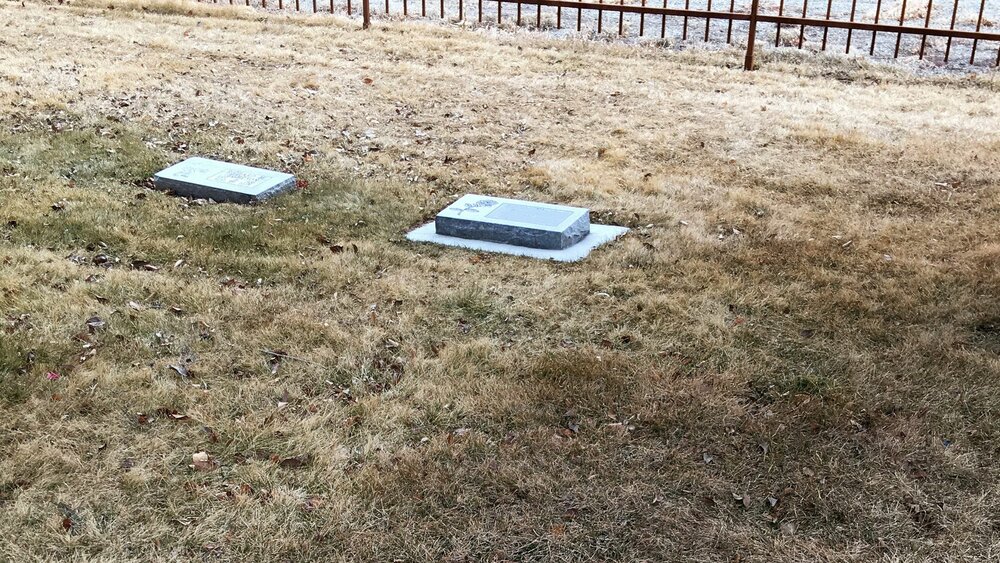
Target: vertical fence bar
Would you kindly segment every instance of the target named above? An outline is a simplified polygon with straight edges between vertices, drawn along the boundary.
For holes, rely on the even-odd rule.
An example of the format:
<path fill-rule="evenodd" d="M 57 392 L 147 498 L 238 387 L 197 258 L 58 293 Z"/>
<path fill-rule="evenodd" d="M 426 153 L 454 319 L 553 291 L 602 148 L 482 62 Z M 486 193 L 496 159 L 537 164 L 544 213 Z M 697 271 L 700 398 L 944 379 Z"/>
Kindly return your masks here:
<path fill-rule="evenodd" d="M 385 0 L 384 4 L 385 6 L 385 14 L 388 15 L 390 11 L 390 0 Z"/>
<path fill-rule="evenodd" d="M 848 54 L 850 53 L 851 44 L 853 32 L 853 28 L 848 29 L 845 53 Z M 856 12 L 857 0 L 852 0 L 852 3 L 850 17 L 850 22 L 853 23 L 855 18 Z"/>
<path fill-rule="evenodd" d="M 249 8 L 250 4 L 250 0 L 246 0 L 246 6 L 248 6 Z"/>
<path fill-rule="evenodd" d="M 710 24 L 711 18 L 707 17 L 705 19 L 705 24 L 704 41 L 707 42 L 709 41 L 710 28 Z M 712 0 L 707 0 L 707 11 L 711 12 L 712 8 Z"/>
<path fill-rule="evenodd" d="M 688 18 L 686 14 L 683 19 L 683 27 L 682 40 L 687 40 L 688 36 Z M 685 0 L 685 10 L 690 9 L 690 0 Z"/>
<path fill-rule="evenodd" d="M 556 28 L 561 30 L 561 11 L 562 7 L 561 6 L 557 6 L 556 11 L 556 20 L 557 24 Z"/>
<path fill-rule="evenodd" d="M 978 33 L 981 29 L 986 0 L 981 0 L 981 4 L 976 26 L 976 30 Z M 978 39 L 974 39 L 972 44 L 970 57 L 969 64 L 974 66 L 975 57 L 978 44 Z M 1000 49 L 1000 45 L 998 45 L 998 49 Z"/>
<path fill-rule="evenodd" d="M 777 22 L 776 26 L 776 30 L 775 47 L 779 47 L 780 45 L 781 24 Z M 783 15 L 784 0 L 780 0 L 779 4 L 778 15 L 781 16 Z"/>
<path fill-rule="evenodd" d="M 482 24 L 483 20 L 483 0 L 478 0 L 478 23 Z"/>
<path fill-rule="evenodd" d="M 800 27 L 800 32 L 798 45 L 798 49 L 802 49 L 804 41 L 804 36 L 805 24 Z M 802 17 L 805 18 L 807 17 L 808 8 L 808 0 L 803 0 L 803 6 Z"/>
<path fill-rule="evenodd" d="M 582 8 L 577 7 L 577 32 L 580 32 L 582 27 Z"/>
<path fill-rule="evenodd" d="M 823 37 L 822 41 L 821 50 L 825 52 L 827 44 L 828 37 L 829 27 L 824 27 Z M 825 18 L 828 22 L 831 18 L 832 8 L 832 4 L 833 0 L 828 0 L 828 5 Z"/>
<path fill-rule="evenodd" d="M 665 38 L 666 16 L 664 13 L 661 17 L 661 32 L 660 36 L 661 40 Z M 663 0 L 663 8 L 666 9 L 668 4 L 667 5 L 668 0 Z"/>
<path fill-rule="evenodd" d="M 623 35 L 623 21 L 624 11 L 619 11 L 618 33 L 619 37 Z M 620 0 L 620 5 L 624 5 L 624 0 Z"/>
<path fill-rule="evenodd" d="M 727 44 L 731 44 L 732 33 L 733 25 L 733 20 L 729 18 L 727 28 Z M 730 0 L 730 10 L 729 8 L 730 13 L 734 13 L 735 4 L 735 0 Z"/>
<path fill-rule="evenodd" d="M 873 30 L 872 34 L 872 38 L 870 48 L 870 56 L 874 56 L 875 49 L 877 37 L 877 32 Z M 874 22 L 877 26 L 880 20 L 880 15 L 882 0 L 878 0 L 877 3 Z"/>
<path fill-rule="evenodd" d="M 603 18 L 603 11 L 602 9 L 598 9 L 598 21 L 597 34 L 601 34 L 602 30 Z M 598 0 L 598 4 L 599 3 L 603 4 L 603 0 Z"/>
<path fill-rule="evenodd" d="M 644 27 L 645 13 L 640 13 L 640 17 L 639 36 L 642 37 L 644 32 Z M 646 0 L 641 0 L 641 6 L 646 8 Z"/>
<path fill-rule="evenodd" d="M 517 0 L 516 24 L 516 25 L 521 27 L 522 21 L 522 5 L 520 0 Z"/>
<path fill-rule="evenodd" d="M 459 0 L 458 7 L 458 21 L 464 21 L 464 0 Z"/>
<path fill-rule="evenodd" d="M 404 16 L 408 16 L 408 0 L 403 0 L 402 4 L 403 8 L 403 14 Z"/>
<path fill-rule="evenodd" d="M 902 26 L 905 20 L 906 6 L 906 0 L 902 0 L 902 3 L 899 21 L 899 25 Z M 898 58 L 901 42 L 902 33 L 900 31 L 897 35 L 897 39 L 895 47 L 894 55 L 894 59 Z"/>
<path fill-rule="evenodd" d="M 300 0 L 295 0 L 295 11 L 298 12 L 300 11 Z"/>
<path fill-rule="evenodd" d="M 369 29 L 371 24 L 370 17 L 370 0 L 362 0 L 363 20 L 363 29 Z"/>
<path fill-rule="evenodd" d="M 262 8 L 265 9 L 267 8 L 267 0 L 262 0 Z"/>
<path fill-rule="evenodd" d="M 278 6 L 279 10 L 283 10 L 283 0 L 278 0 Z M 216 0 L 213 0 L 213 2 L 214 4 Z"/>
<path fill-rule="evenodd" d="M 926 30 L 929 26 L 932 11 L 933 0 L 928 0 L 928 7 L 927 12 L 925 18 L 925 28 Z M 919 54 L 919 59 L 923 61 L 925 50 L 926 42 L 928 37 L 925 33 L 922 37 L 920 49 Z"/>
<path fill-rule="evenodd" d="M 318 11 L 318 0 L 313 0 L 312 4 L 313 6 L 313 13 L 319 12 Z"/>
<path fill-rule="evenodd" d="M 753 70 L 754 64 L 754 53 L 757 22 L 759 4 L 759 0 L 752 0 L 751 10 L 749 24 L 747 46 L 744 69 L 749 71 Z"/>
<path fill-rule="evenodd" d="M 334 4 L 334 0 L 329 0 L 329 10 L 331 14 L 333 14 L 335 10 Z"/>
<path fill-rule="evenodd" d="M 352 2 L 351 0 L 347 0 L 347 12 L 348 16 L 351 16 L 352 14 Z"/>
<path fill-rule="evenodd" d="M 950 25 L 950 30 L 954 31 L 956 20 L 959 0 L 955 0 L 954 3 L 953 12 Z M 945 55 L 944 60 L 946 64 L 949 60 L 951 46 L 953 37 L 949 36 L 947 40 Z"/>
<path fill-rule="evenodd" d="M 444 0 L 440 0 L 440 17 L 441 19 L 445 19 L 445 2 Z"/>
<path fill-rule="evenodd" d="M 503 0 L 497 0 L 497 22 L 498 26 L 502 24 L 502 6 Z M 426 0 L 421 0 L 424 1 Z"/>
<path fill-rule="evenodd" d="M 541 12 L 542 7 L 540 3 L 538 5 L 537 3 L 536 16 L 536 29 L 541 29 L 542 23 L 542 10 Z"/>

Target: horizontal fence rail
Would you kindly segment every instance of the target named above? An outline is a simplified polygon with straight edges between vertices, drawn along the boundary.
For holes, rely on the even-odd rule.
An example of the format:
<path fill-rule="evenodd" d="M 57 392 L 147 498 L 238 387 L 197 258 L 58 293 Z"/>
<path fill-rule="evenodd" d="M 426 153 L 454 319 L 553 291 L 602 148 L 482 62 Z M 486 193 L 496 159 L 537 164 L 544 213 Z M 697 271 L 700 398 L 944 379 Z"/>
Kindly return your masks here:
<path fill-rule="evenodd" d="M 970 65 L 1000 67 L 1000 0 L 929 0 L 916 2 L 905 0 L 424 0 L 332 0 L 228 0 L 269 9 L 337 13 L 362 16 L 367 28 L 371 16 L 436 18 L 459 22 L 471 21 L 481 24 L 513 25 L 551 31 L 569 30 L 593 35 L 684 41 L 694 40 L 724 44 L 738 43 L 746 47 L 745 68 L 753 69 L 755 44 L 773 28 L 774 45 L 825 52 L 832 47 L 880 58 L 916 57 L 919 61 L 929 57 L 946 66 L 954 59 Z"/>

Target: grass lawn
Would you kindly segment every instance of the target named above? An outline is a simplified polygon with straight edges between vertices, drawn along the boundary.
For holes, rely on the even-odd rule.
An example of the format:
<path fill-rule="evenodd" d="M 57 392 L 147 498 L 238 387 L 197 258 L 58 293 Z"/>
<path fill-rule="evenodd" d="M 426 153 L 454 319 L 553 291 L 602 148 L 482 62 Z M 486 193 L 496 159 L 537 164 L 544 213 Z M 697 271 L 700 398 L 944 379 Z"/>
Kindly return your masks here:
<path fill-rule="evenodd" d="M 343 19 L 269 16 L 237 9 L 119 2 L 28 3 L 0 1 L 0 502 L 0 559 L 201 560 L 626 561 L 983 560 L 997 557 L 1000 540 L 1000 104 L 1000 74 L 926 79 L 848 59 L 765 54 L 760 72 L 743 73 L 740 52 L 677 51 L 409 23 L 379 23 L 367 33 Z M 468 191 L 592 207 L 595 222 L 629 225 L 631 233 L 577 264 L 557 264 L 408 243 L 402 234 Z M 308 185 L 258 207 L 190 201 L 149 190 L 151 173 L 192 154 L 293 171 Z"/>

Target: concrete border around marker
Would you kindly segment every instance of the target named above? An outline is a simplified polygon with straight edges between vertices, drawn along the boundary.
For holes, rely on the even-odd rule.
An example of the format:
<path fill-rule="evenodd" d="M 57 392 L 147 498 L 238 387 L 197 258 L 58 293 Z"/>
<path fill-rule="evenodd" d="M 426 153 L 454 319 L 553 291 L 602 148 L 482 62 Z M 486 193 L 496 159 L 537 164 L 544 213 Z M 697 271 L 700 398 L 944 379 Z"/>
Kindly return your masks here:
<path fill-rule="evenodd" d="M 579 242 L 562 250 L 553 250 L 532 248 L 481 240 L 467 239 L 436 234 L 434 221 L 414 229 L 405 235 L 408 240 L 416 242 L 427 242 L 473 250 L 499 253 L 564 262 L 573 262 L 581 260 L 590 254 L 592 250 L 615 239 L 628 232 L 629 228 L 609 225 L 591 224 L 589 234 Z"/>

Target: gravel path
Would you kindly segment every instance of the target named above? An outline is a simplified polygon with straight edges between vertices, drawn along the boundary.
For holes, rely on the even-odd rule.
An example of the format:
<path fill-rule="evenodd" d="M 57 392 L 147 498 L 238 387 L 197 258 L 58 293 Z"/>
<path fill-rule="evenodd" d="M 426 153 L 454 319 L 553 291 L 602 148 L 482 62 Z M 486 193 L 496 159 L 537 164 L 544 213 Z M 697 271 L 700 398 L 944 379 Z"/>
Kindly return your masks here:
<path fill-rule="evenodd" d="M 724 46 L 730 36 L 735 44 L 745 45 L 748 23 L 732 22 L 700 18 L 663 17 L 653 15 L 621 14 L 611 11 L 584 10 L 580 12 L 571 8 L 541 7 L 541 31 L 559 37 L 582 37 L 630 42 L 661 41 L 676 48 Z M 898 42 L 898 64 L 922 73 L 960 73 L 989 71 L 997 67 L 999 42 L 978 42 L 974 66 L 970 64 L 973 40 L 944 38 L 903 35 Z M 897 35 L 890 33 L 878 33 L 873 45 L 872 32 L 807 27 L 803 32 L 799 26 L 782 26 L 779 38 L 775 24 L 758 24 L 757 44 L 761 47 L 797 48 L 800 43 L 805 50 L 820 51 L 825 39 L 827 52 L 846 54 L 849 35 L 852 55 L 867 56 L 880 61 L 893 61 L 897 48 Z M 899 24 L 903 0 L 831 0 L 769 0 L 760 2 L 760 13 L 825 18 L 828 11 L 831 19 L 847 21 L 853 12 L 855 21 L 874 22 L 878 11 L 880 24 Z M 955 29 L 975 30 L 978 22 L 982 31 L 1000 33 L 1000 0 L 987 0 L 980 20 L 980 0 L 959 0 L 957 5 L 946 0 L 931 0 L 929 27 L 950 28 L 953 16 Z M 457 23 L 460 5 L 467 23 L 478 24 L 478 0 L 419 0 L 388 0 L 389 17 L 419 19 L 425 14 L 428 21 L 440 21 L 442 12 L 448 21 Z M 731 5 L 725 0 L 668 0 L 668 7 L 683 8 L 685 1 L 690 9 L 728 11 Z M 907 1 L 903 24 L 922 28 L 927 20 L 927 2 Z M 538 7 L 526 3 L 521 6 L 521 27 L 538 28 Z M 304 12 L 331 13 L 330 0 L 300 0 L 299 9 Z M 517 4 L 505 2 L 502 7 L 503 27 L 510 29 L 517 27 Z M 495 27 L 497 20 L 497 1 L 483 0 L 483 25 Z M 386 18 L 386 0 L 371 0 L 373 18 Z M 751 0 L 731 0 L 734 12 L 749 12 Z M 348 0 L 334 0 L 333 13 L 346 14 Z M 295 12 L 295 0 L 282 0 L 284 11 Z M 362 0 L 352 0 L 352 16 L 358 17 Z M 279 11 L 277 0 L 267 2 L 267 10 Z M 650 6 L 663 6 L 661 0 L 646 0 Z M 631 5 L 639 5 L 641 0 L 624 0 Z M 620 18 L 623 35 L 618 36 Z M 252 4 L 260 6 L 261 0 L 252 0 Z M 923 45 L 923 60 L 918 56 Z"/>

